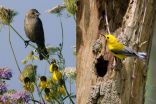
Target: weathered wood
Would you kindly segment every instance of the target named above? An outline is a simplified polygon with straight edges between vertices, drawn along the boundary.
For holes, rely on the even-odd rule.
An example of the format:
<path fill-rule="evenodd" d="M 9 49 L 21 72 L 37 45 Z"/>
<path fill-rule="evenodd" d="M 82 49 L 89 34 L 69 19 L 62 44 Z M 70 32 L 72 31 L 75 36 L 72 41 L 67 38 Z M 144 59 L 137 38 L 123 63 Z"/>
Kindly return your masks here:
<path fill-rule="evenodd" d="M 147 52 L 148 56 L 149 57 L 149 53 L 151 48 L 152 35 L 155 15 L 156 1 L 154 0 L 79 0 L 78 3 L 77 22 L 76 20 L 77 26 L 77 80 L 76 84 L 77 92 L 77 104 L 87 104 L 85 103 L 94 104 L 144 104 L 145 85 L 146 81 L 147 67 L 149 58 L 147 60 L 142 60 L 134 58 L 127 58 L 123 61 L 119 63 L 119 70 L 114 69 L 113 65 L 115 62 L 113 56 L 109 52 L 106 46 L 104 37 L 99 37 L 99 32 L 102 28 L 106 33 L 105 10 L 105 2 L 107 6 L 108 20 L 111 33 L 112 33 L 118 37 L 120 41 L 121 41 L 128 46 L 137 51 L 142 51 Z M 102 48 L 101 52 L 97 55 L 92 53 L 94 44 L 97 40 L 98 38 L 102 44 Z M 103 77 L 97 73 L 102 71 L 101 70 L 104 71 Z M 95 67 L 97 63 L 104 64 L 99 67 Z M 100 63 L 99 61 L 100 55 L 104 59 L 100 59 Z M 104 67 L 107 65 L 106 63 L 108 60 L 108 67 Z"/>

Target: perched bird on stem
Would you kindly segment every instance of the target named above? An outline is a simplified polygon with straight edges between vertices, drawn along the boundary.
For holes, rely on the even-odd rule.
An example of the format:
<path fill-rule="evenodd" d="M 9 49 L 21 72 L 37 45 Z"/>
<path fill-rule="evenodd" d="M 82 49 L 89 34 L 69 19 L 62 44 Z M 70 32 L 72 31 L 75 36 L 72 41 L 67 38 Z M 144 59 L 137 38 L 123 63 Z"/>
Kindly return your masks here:
<path fill-rule="evenodd" d="M 111 34 L 107 34 L 103 36 L 105 37 L 107 41 L 107 45 L 110 52 L 116 57 L 120 59 L 123 59 L 127 57 L 137 57 L 141 59 L 146 59 L 146 53 L 142 52 L 137 52 L 133 50 L 119 42 L 118 41 L 116 37 Z"/>
<path fill-rule="evenodd" d="M 45 46 L 44 32 L 43 28 L 42 23 L 39 17 L 40 13 L 35 9 L 31 9 L 26 13 L 24 23 L 24 29 L 27 36 L 30 40 L 31 41 L 37 44 L 38 47 L 37 52 L 38 50 L 40 60 L 42 60 L 49 57 L 47 50 Z M 28 42 L 25 43 L 27 43 L 26 47 L 28 44 Z"/>

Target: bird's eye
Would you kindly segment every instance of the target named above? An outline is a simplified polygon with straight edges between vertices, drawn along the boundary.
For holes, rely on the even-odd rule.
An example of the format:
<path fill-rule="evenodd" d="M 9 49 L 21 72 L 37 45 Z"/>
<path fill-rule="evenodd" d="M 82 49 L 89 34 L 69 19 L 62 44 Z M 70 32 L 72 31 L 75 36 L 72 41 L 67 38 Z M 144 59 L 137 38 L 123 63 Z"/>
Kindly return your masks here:
<path fill-rule="evenodd" d="M 36 13 L 32 12 L 33 15 Z"/>
<path fill-rule="evenodd" d="M 106 38 L 109 39 L 109 37 Z"/>

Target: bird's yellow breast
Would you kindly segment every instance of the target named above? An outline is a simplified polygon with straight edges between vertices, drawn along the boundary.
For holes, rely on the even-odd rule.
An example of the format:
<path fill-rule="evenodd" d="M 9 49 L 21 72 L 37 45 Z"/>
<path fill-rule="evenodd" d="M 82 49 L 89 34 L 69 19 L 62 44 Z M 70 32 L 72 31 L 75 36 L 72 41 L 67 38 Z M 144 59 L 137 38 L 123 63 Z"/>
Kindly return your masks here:
<path fill-rule="evenodd" d="M 120 50 L 124 49 L 124 45 L 120 43 L 116 42 L 112 43 L 108 43 L 108 49 L 111 50 Z"/>
<path fill-rule="evenodd" d="M 116 43 L 111 44 L 113 43 L 108 43 L 108 48 L 113 55 L 120 59 L 124 59 L 126 56 L 121 54 L 117 54 L 111 51 L 112 50 L 123 50 L 124 49 L 124 45 L 118 42 L 114 42 Z"/>

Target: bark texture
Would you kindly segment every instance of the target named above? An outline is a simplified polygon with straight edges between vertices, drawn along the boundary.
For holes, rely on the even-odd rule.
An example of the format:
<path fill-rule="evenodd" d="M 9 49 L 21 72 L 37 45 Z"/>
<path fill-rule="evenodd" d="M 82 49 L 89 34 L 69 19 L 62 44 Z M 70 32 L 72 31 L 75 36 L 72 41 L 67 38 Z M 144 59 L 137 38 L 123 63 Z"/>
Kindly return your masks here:
<path fill-rule="evenodd" d="M 149 58 L 145 60 L 142 60 L 134 58 L 127 58 L 123 61 L 114 61 L 114 57 L 110 54 L 106 46 L 105 38 L 99 35 L 100 30 L 103 30 L 103 33 L 106 33 L 105 10 L 105 3 L 107 7 L 107 14 L 109 25 L 110 30 L 112 34 L 116 36 L 120 41 L 134 50 L 139 51 L 147 52 L 148 56 L 149 57 L 151 46 L 153 28 L 155 15 L 156 1 L 154 0 L 93 0 L 79 0 L 77 5 L 78 5 L 77 19 L 76 24 L 77 22 L 77 80 L 76 84 L 77 90 L 77 104 L 87 104 L 85 103 L 92 104 L 143 104 L 144 102 L 145 87 L 146 81 L 147 67 Z M 118 63 L 118 69 L 114 68 L 112 65 Z"/>

